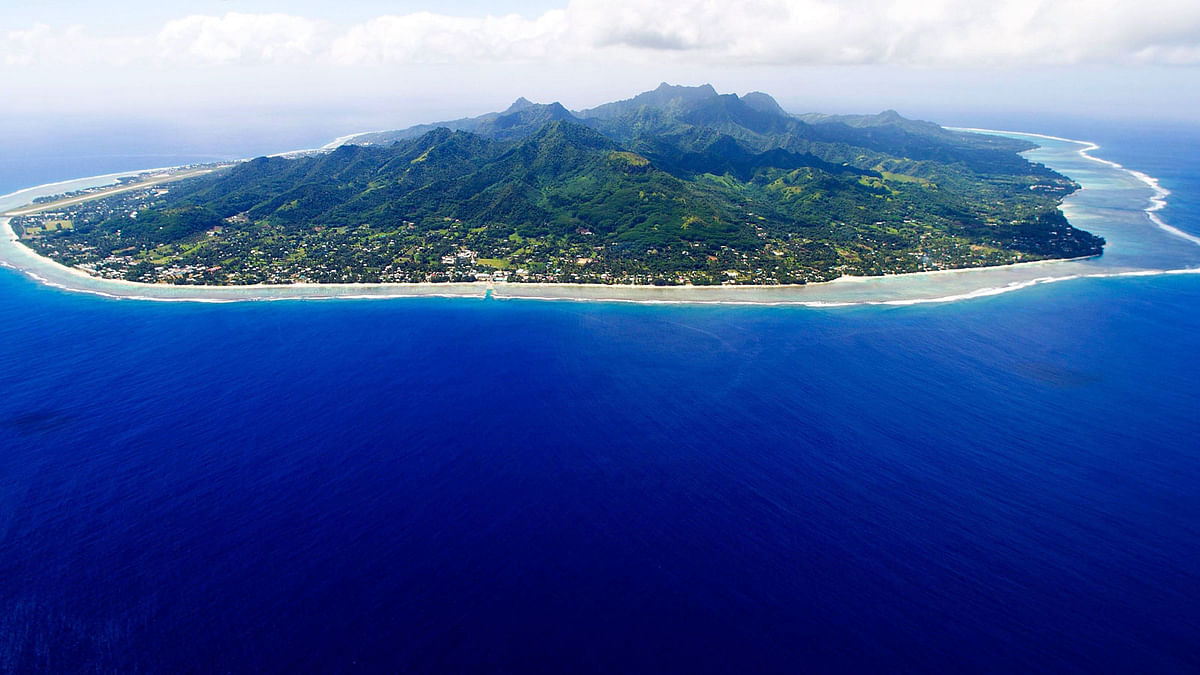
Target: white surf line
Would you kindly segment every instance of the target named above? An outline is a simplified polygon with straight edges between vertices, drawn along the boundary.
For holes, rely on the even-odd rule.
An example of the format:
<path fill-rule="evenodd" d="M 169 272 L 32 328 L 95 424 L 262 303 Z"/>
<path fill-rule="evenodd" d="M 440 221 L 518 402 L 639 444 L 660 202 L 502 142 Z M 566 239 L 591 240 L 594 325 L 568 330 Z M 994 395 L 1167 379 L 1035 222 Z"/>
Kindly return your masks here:
<path fill-rule="evenodd" d="M 944 303 L 1002 294 L 1041 284 L 1084 278 L 1106 278 L 1190 274 L 1200 274 L 1200 267 L 1166 270 L 1146 270 L 1036 278 L 939 297 L 884 300 L 798 300 L 679 299 L 589 298 L 563 296 L 516 296 L 492 295 L 497 300 L 521 300 L 652 304 L 788 306 L 804 306 L 816 308 Z M 160 297 L 111 293 L 100 290 L 51 282 L 28 268 L 16 266 L 0 260 L 0 266 L 20 271 L 48 286 L 68 291 L 80 292 L 109 298 L 169 302 L 207 302 L 212 303 L 277 301 L 327 299 L 381 299 L 414 297 L 475 298 L 471 295 L 430 293 L 363 295 L 291 296 L 270 297 L 234 295 L 226 298 L 180 297 Z M 1031 132 L 970 128 L 946 127 L 952 130 L 1033 137 L 1083 145 L 1078 154 L 1087 159 L 1128 173 L 1155 190 L 1150 205 L 1144 210 L 1150 220 L 1165 231 L 1199 245 L 1200 238 L 1177 229 L 1163 221 L 1155 212 L 1164 208 L 1169 191 L 1159 185 L 1158 180 L 1140 171 L 1129 169 L 1116 162 L 1087 154 L 1101 147 L 1096 143 Z M 100 176 L 71 179 L 18 190 L 7 195 L 0 195 L 0 200 L 72 183 L 104 180 L 183 168 L 178 166 L 105 174 Z M 143 285 L 93 277 L 78 269 L 68 267 L 34 252 L 17 239 L 6 217 L 0 217 L 0 234 L 7 234 L 12 243 L 27 250 L 39 261 L 85 277 L 90 280 L 113 281 L 118 284 Z M 337 144 L 371 132 L 362 132 L 341 137 L 321 148 L 289 151 L 268 156 L 275 157 L 332 150 Z M 990 268 L 984 267 L 913 273 L 926 274 L 983 271 Z M 1052 264 L 1076 259 L 1029 262 L 1022 265 Z M 842 277 L 829 283 L 858 280 L 858 277 Z M 248 291 L 254 287 L 221 287 Z M 314 289 L 325 284 L 302 284 Z M 278 286 L 285 289 L 302 285 L 297 284 Z M 386 288 L 391 284 L 368 284 Z M 250 161 L 244 158 L 229 163 Z"/>
<path fill-rule="evenodd" d="M 882 306 L 906 306 L 930 304 L 945 304 L 1005 294 L 1040 285 L 1083 279 L 1107 279 L 1200 274 L 1200 268 L 1181 268 L 1166 270 L 1137 270 L 1108 273 L 1076 274 L 1059 277 L 1043 277 L 1013 282 L 1000 286 L 986 287 L 951 295 L 921 298 L 878 300 L 760 300 L 716 299 L 708 300 L 691 298 L 683 299 L 666 299 L 662 298 L 642 299 L 624 297 L 593 297 L 589 298 L 551 295 L 495 296 L 500 302 L 521 301 L 550 301 L 605 304 L 692 305 L 775 307 L 801 306 L 813 309 Z"/>
<path fill-rule="evenodd" d="M 1175 236 L 1186 240 L 1200 246 L 1200 237 L 1181 230 L 1167 223 L 1156 213 L 1166 207 L 1170 191 L 1162 187 L 1158 179 L 1141 171 L 1128 168 L 1117 162 L 1094 156 L 1089 153 L 1100 149 L 1100 145 L 1093 142 L 1038 133 L 991 129 L 950 127 L 950 129 L 969 132 L 1018 135 L 1077 144 L 1084 146 L 1077 152 L 1084 158 L 1128 173 L 1151 188 L 1153 193 L 1150 199 L 1150 205 L 1144 210 L 1149 220 L 1161 229 Z"/>
<path fill-rule="evenodd" d="M 126 186 L 107 188 L 101 191 L 87 194 L 58 201 L 48 202 L 4 212 L 1 216 L 12 217 L 36 214 L 48 210 L 56 210 L 63 207 L 106 198 L 115 195 L 150 187 L 154 187 L 166 183 L 202 176 L 211 173 L 217 169 L 202 169 L 183 175 L 169 175 L 140 182 L 133 183 Z"/>
<path fill-rule="evenodd" d="M 339 137 L 319 148 L 319 150 L 334 150 L 354 139 L 366 135 L 378 133 L 385 133 L 386 129 L 379 131 L 367 131 L 354 133 Z"/>
<path fill-rule="evenodd" d="M 795 300 L 717 299 L 679 298 L 681 299 L 559 296 L 507 296 L 502 294 L 490 296 L 498 301 L 551 301 L 664 305 L 801 306 L 814 309 L 874 306 L 903 306 L 950 303 L 1005 294 L 1034 286 L 1070 280 L 1161 276 L 1169 275 L 1200 274 L 1200 268 L 1156 269 L 1039 277 L 942 296 L 919 298 L 868 300 Z M 431 298 L 472 299 L 480 296 L 468 294 L 416 292 L 412 293 L 394 292 L 405 290 L 385 284 L 361 284 L 368 287 L 385 288 L 391 292 L 379 295 L 358 293 L 351 294 L 307 295 L 269 297 L 236 294 L 239 290 L 292 289 L 303 286 L 305 290 L 316 290 L 327 286 L 323 284 L 299 284 L 234 287 L 219 287 L 236 293 L 225 297 L 204 297 L 200 296 L 172 297 L 118 293 L 115 288 L 153 287 L 153 285 L 107 279 L 99 281 L 116 285 L 112 293 L 101 289 L 52 281 L 32 269 L 0 260 L 1 266 L 23 273 L 46 286 L 70 292 L 82 293 L 117 300 L 210 303 L 277 302 L 323 300 L 380 300 L 406 298 Z M 30 251 L 37 261 L 92 281 L 97 278 Z M 24 247 L 10 226 L 8 217 L 0 217 L 0 234 L 6 235 L 12 243 Z M 923 273 L 932 274 L 972 271 L 967 269 Z M 1049 264 L 1062 261 L 1039 261 L 1028 265 Z M 334 284 L 333 288 L 342 289 L 344 285 Z"/>
<path fill-rule="evenodd" d="M 114 183 L 120 178 L 179 169 L 189 165 L 179 165 L 181 166 L 162 167 L 112 173 L 89 177 L 85 177 L 63 180 L 17 190 L 13 192 L 0 196 L 0 201 L 16 198 L 26 194 L 81 182 L 96 182 L 109 181 Z M 103 183 L 91 187 L 104 187 Z"/>

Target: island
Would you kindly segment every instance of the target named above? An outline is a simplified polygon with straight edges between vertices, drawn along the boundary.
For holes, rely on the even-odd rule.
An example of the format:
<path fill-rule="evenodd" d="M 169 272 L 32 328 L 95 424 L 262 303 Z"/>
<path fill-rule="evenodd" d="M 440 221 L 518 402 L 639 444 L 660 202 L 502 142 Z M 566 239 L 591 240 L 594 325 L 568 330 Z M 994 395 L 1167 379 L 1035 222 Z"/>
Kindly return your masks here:
<path fill-rule="evenodd" d="M 1079 188 L 1072 180 L 1019 154 L 1036 146 L 1023 140 L 951 130 L 889 111 L 876 115 L 790 115 L 768 94 L 722 95 L 712 88 L 664 85 L 629 99 L 579 111 L 519 99 L 505 111 L 395 131 L 361 134 L 320 150 L 148 174 L 101 192 L 61 195 L 8 214 L 20 240 L 41 255 L 99 277 L 150 283 L 229 285 L 309 283 L 401 283 L 474 282 L 675 285 L 773 285 L 1094 256 L 1101 254 L 1106 241 L 1071 225 L 1060 209 L 1063 198 Z"/>

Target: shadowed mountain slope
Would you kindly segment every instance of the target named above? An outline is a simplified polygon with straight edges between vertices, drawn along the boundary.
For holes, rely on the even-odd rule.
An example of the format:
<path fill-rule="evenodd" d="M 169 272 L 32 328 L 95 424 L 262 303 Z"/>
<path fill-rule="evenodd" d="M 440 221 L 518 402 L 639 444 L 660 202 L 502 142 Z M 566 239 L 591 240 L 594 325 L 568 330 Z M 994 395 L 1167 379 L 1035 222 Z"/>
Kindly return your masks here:
<path fill-rule="evenodd" d="M 710 87 L 662 86 L 631 98 L 572 113 L 559 103 L 539 104 L 521 98 L 500 113 L 359 136 L 332 151 L 293 159 L 262 158 L 174 187 L 169 195 L 134 215 L 80 220 L 72 231 L 55 235 L 104 260 L 130 259 L 131 278 L 154 278 L 164 259 L 205 270 L 202 282 L 235 283 L 269 280 L 439 281 L 495 272 L 516 280 L 663 283 L 796 283 L 831 279 L 843 274 L 881 274 L 1098 254 L 1104 241 L 1069 225 L 1058 207 L 1075 183 L 1017 154 L 1031 146 L 1021 141 L 946 130 L 933 123 L 909 120 L 893 111 L 859 116 L 791 115 L 766 93 L 720 94 Z"/>

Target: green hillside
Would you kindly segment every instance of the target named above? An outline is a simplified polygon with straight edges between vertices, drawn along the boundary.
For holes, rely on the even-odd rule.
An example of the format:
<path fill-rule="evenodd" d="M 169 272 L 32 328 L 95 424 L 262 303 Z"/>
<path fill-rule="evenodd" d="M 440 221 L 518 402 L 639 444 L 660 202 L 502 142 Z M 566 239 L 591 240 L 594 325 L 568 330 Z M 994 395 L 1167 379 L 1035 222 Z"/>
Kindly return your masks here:
<path fill-rule="evenodd" d="M 1019 141 L 950 131 L 889 112 L 871 116 L 789 115 L 767 94 L 719 95 L 711 87 L 662 87 L 637 97 L 574 113 L 557 104 L 539 105 L 520 100 L 503 113 L 356 138 L 330 152 L 295 158 L 258 158 L 212 176 L 189 180 L 145 202 L 82 208 L 72 227 L 29 239 L 33 246 L 57 259 L 109 276 L 179 283 L 441 281 L 493 276 L 515 282 L 678 283 L 800 283 L 833 279 L 844 274 L 873 275 L 1100 254 L 1104 241 L 1069 225 L 1057 207 L 1076 186 L 1070 180 L 1017 154 L 1031 146 Z"/>

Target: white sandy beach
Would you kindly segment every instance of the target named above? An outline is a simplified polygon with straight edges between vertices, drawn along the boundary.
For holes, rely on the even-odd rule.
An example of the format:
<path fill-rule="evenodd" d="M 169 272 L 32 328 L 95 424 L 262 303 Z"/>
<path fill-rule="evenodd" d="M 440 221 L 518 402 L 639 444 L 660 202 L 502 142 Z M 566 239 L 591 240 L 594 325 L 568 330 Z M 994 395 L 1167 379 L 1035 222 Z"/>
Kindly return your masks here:
<path fill-rule="evenodd" d="M 17 209 L 36 197 L 116 183 L 118 178 L 146 173 L 138 171 L 47 184 L 0 196 L 0 209 L 10 209 L 0 221 L 0 264 L 20 271 L 45 284 L 66 290 L 118 298 L 169 301 L 221 302 L 299 299 L 437 297 L 682 304 L 792 305 L 815 307 L 838 307 L 858 305 L 905 305 L 954 301 L 991 296 L 1043 284 L 1077 279 L 1200 272 L 1200 238 L 1168 225 L 1158 214 L 1170 193 L 1151 176 L 1090 154 L 1100 147 L 1093 143 L 1037 134 L 968 129 L 972 131 L 1030 139 L 1043 145 L 1027 154 L 1077 181 L 1085 187 L 1066 199 L 1063 208 L 1074 225 L 1105 237 L 1109 243 L 1103 256 L 1071 260 L 1031 262 L 1005 266 L 933 271 L 877 277 L 844 277 L 829 282 L 789 286 L 612 286 L 581 284 L 463 283 L 298 284 L 231 286 L 181 286 L 102 279 L 38 255 L 20 242 L 9 224 L 9 217 L 38 209 Z M 71 202 L 99 198 L 89 194 Z"/>

